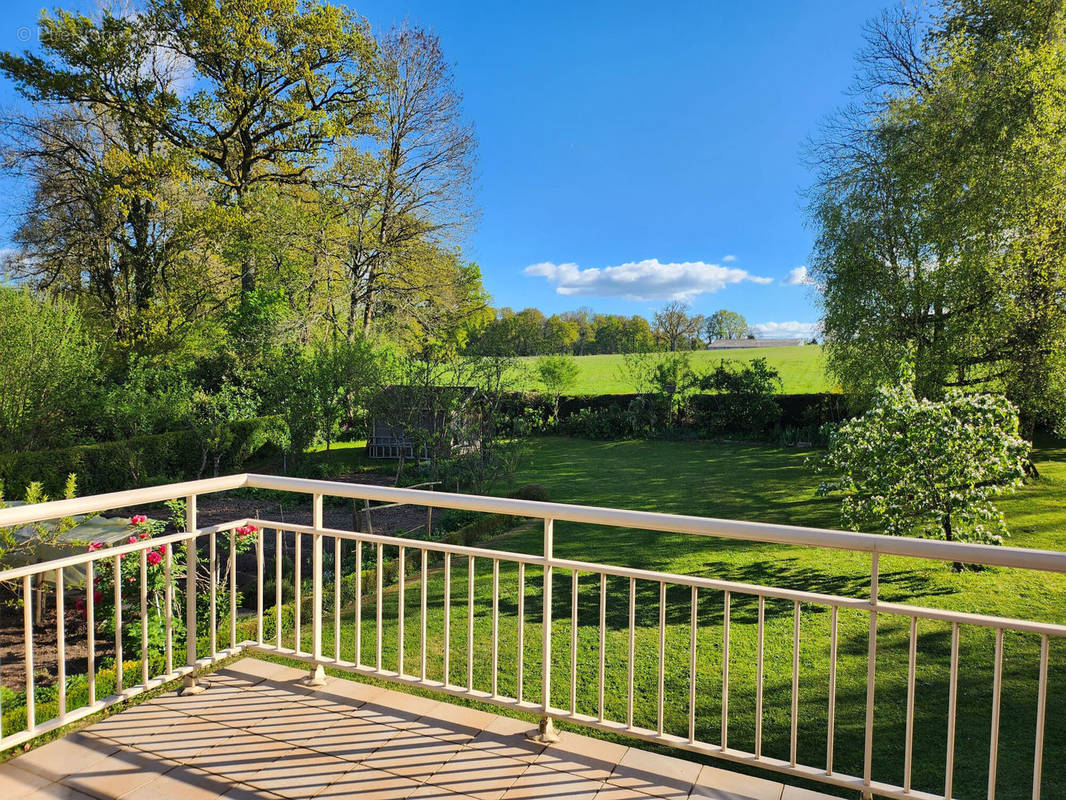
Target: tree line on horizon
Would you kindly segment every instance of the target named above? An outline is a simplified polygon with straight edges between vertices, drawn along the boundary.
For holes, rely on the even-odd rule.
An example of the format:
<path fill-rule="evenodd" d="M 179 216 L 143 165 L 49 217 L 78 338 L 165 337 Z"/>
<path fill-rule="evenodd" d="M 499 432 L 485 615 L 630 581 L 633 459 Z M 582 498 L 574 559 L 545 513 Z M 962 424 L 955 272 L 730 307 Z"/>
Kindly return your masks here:
<path fill-rule="evenodd" d="M 680 301 L 671 301 L 653 313 L 651 320 L 641 315 L 599 314 L 589 307 L 548 315 L 533 307 L 516 311 L 508 307 L 496 308 L 490 319 L 479 321 L 479 326 L 468 333 L 466 352 L 483 355 L 503 355 L 512 356 L 628 354 L 658 351 L 678 351 L 702 349 L 715 340 L 756 338 L 744 317 L 737 312 L 721 309 L 708 316 L 692 313 L 688 305 Z"/>

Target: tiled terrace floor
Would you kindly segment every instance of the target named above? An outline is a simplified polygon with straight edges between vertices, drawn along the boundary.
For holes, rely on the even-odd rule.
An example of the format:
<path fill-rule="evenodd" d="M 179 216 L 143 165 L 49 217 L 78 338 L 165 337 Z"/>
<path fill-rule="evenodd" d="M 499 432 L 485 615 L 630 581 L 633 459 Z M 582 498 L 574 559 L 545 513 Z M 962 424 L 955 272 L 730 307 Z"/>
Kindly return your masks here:
<path fill-rule="evenodd" d="M 252 659 L 244 659 L 211 675 L 207 692 L 183 698 L 171 693 L 131 708 L 0 765 L 0 796 L 3 800 L 111 798 L 134 800 L 243 800 L 247 798 L 303 798 L 379 800 L 434 799 L 516 800 L 530 798 L 621 800 L 708 798 L 715 800 L 832 800 L 824 795 L 570 733 L 563 733 L 559 743 L 546 748 L 526 740 L 527 722 L 333 677 L 324 688 L 313 690 L 299 685 L 306 672 Z"/>

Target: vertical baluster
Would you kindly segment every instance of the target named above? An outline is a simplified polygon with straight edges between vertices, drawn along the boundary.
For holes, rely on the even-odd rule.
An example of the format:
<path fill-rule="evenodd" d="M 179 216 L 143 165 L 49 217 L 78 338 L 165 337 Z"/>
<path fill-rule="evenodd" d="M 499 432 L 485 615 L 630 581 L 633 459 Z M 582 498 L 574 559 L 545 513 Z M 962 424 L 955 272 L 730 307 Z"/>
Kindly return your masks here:
<path fill-rule="evenodd" d="M 665 582 L 660 581 L 659 604 L 658 656 L 657 675 L 657 732 L 661 736 L 664 730 L 664 700 L 665 678 L 665 632 L 666 610 L 666 586 Z"/>
<path fill-rule="evenodd" d="M 406 549 L 401 545 L 398 549 L 398 586 L 397 601 L 398 605 L 397 618 L 397 674 L 404 675 L 404 647 L 405 597 Z"/>
<path fill-rule="evenodd" d="M 491 693 L 494 698 L 498 695 L 498 653 L 499 595 L 499 559 L 493 559 L 492 568 L 492 605 L 491 638 L 492 649 L 491 658 Z"/>
<path fill-rule="evenodd" d="M 517 623 L 517 681 L 516 698 L 520 703 L 523 699 L 524 677 L 524 659 L 525 639 L 524 635 L 525 617 L 525 562 L 518 562 L 518 594 Z"/>
<path fill-rule="evenodd" d="M 124 671 L 122 645 L 122 608 L 121 591 L 122 587 L 121 556 L 115 556 L 112 563 L 113 575 L 113 600 L 115 612 L 115 672 L 116 694 L 122 693 L 124 686 Z"/>
<path fill-rule="evenodd" d="M 357 666 L 362 666 L 362 600 L 363 588 L 362 579 L 363 569 L 362 542 L 357 540 L 355 555 L 356 574 L 355 609 L 355 648 L 354 661 Z"/>
<path fill-rule="evenodd" d="M 334 536 L 334 597 L 333 601 L 334 611 L 333 617 L 334 627 L 333 633 L 334 643 L 334 661 L 339 662 L 341 658 L 341 596 L 342 562 L 343 551 L 342 546 L 342 539 Z"/>
<path fill-rule="evenodd" d="M 58 713 L 60 718 L 65 717 L 67 700 L 66 693 L 65 627 L 64 570 L 60 566 L 56 571 L 56 615 L 57 669 Z"/>
<path fill-rule="evenodd" d="M 216 533 L 212 532 L 209 537 L 209 565 L 210 581 L 209 590 L 210 628 L 209 632 L 210 654 L 212 660 L 217 659 L 217 591 L 216 586 L 218 582 Z"/>
<path fill-rule="evenodd" d="M 731 611 L 731 594 L 727 589 L 723 594 L 723 632 L 722 661 L 723 665 L 722 690 L 721 749 L 726 750 L 728 745 L 728 720 L 729 698 L 730 621 Z"/>
<path fill-rule="evenodd" d="M 572 570 L 571 587 L 571 630 L 570 653 L 570 715 L 576 714 L 577 666 L 577 642 L 578 620 L 579 574 L 577 570 Z"/>
<path fill-rule="evenodd" d="M 324 497 L 320 492 L 312 495 L 312 526 L 314 530 L 312 537 L 312 654 L 313 664 L 309 676 L 309 686 L 325 686 L 326 678 L 322 661 L 322 647 L 323 575 L 323 537 L 322 530 L 324 526 Z"/>
<path fill-rule="evenodd" d="M 831 610 L 830 657 L 827 742 L 826 769 L 826 774 L 830 776 L 833 774 L 833 764 L 835 733 L 835 710 L 836 700 L 838 633 L 838 619 L 839 611 L 838 606 L 834 605 Z"/>
<path fill-rule="evenodd" d="M 376 659 L 376 668 L 379 672 L 382 668 L 382 600 L 383 578 L 383 545 L 379 542 L 376 547 L 376 620 L 375 639 L 376 651 L 375 655 Z"/>
<path fill-rule="evenodd" d="M 762 752 L 764 676 L 765 597 L 759 594 L 758 599 L 757 626 L 756 693 L 756 719 L 755 742 L 755 758 L 761 758 Z"/>
<path fill-rule="evenodd" d="M 1046 712 L 1048 672 L 1049 638 L 1048 634 L 1042 634 L 1041 639 L 1040 662 L 1039 672 L 1034 762 L 1032 799 L 1040 800 L 1041 792 Z"/>
<path fill-rule="evenodd" d="M 185 548 L 186 592 L 186 666 L 194 668 L 197 661 L 197 546 L 196 538 L 197 520 L 196 495 L 189 495 L 186 499 L 186 512 L 185 529 L 189 534 Z M 190 671 L 183 678 L 182 694 L 202 692 L 202 687 L 198 685 L 194 672 Z"/>
<path fill-rule="evenodd" d="M 141 684 L 147 687 L 149 676 L 148 651 L 148 615 L 147 592 L 147 549 L 142 549 L 139 554 L 140 580 L 140 608 L 141 630 Z"/>
<path fill-rule="evenodd" d="M 877 613 L 874 609 L 870 614 L 868 640 L 866 698 L 863 781 L 865 786 L 869 787 L 872 781 L 875 687 L 877 644 Z M 879 554 L 875 551 L 872 555 L 871 572 L 871 603 L 875 609 L 878 601 L 879 569 Z"/>
<path fill-rule="evenodd" d="M 627 679 L 627 727 L 632 729 L 634 722 L 634 684 L 635 662 L 635 628 L 636 584 L 635 578 L 631 577 L 629 583 L 628 648 Z"/>
<path fill-rule="evenodd" d="M 958 622 L 953 622 L 952 627 L 949 686 L 946 769 L 945 770 L 945 798 L 952 798 L 954 767 L 958 677 L 959 655 L 959 626 Z"/>
<path fill-rule="evenodd" d="M 237 599 L 236 576 L 236 532 L 231 529 L 229 541 L 229 580 L 230 598 L 229 602 L 230 618 L 230 646 L 231 652 L 236 651 L 237 641 Z"/>
<path fill-rule="evenodd" d="M 601 572 L 600 579 L 599 622 L 598 684 L 598 717 L 600 722 L 605 722 L 605 660 L 606 626 L 607 575 Z"/>
<path fill-rule="evenodd" d="M 915 693 L 917 631 L 917 617 L 911 617 L 909 631 L 908 665 L 905 735 L 904 791 L 909 792 L 911 788 L 913 755 L 913 740 Z"/>
<path fill-rule="evenodd" d="M 474 638 L 473 634 L 474 628 L 474 599 L 475 577 L 475 558 L 471 555 L 468 559 L 468 586 L 467 609 L 467 668 L 466 685 L 468 690 L 473 689 L 473 672 Z"/>
<path fill-rule="evenodd" d="M 543 604 L 542 619 L 542 684 L 541 688 L 542 706 L 545 715 L 541 721 L 542 729 L 549 725 L 547 712 L 551 705 L 551 686 L 552 620 L 552 609 L 554 538 L 554 520 L 545 517 L 543 525 L 543 555 L 544 559 L 542 597 Z"/>
<path fill-rule="evenodd" d="M 279 651 L 283 645 L 282 630 L 283 580 L 283 532 L 278 528 L 275 532 L 275 614 L 276 620 L 275 643 L 276 647 Z"/>
<path fill-rule="evenodd" d="M 174 669 L 173 658 L 173 589 L 172 581 L 173 557 L 172 544 L 167 543 L 164 547 L 164 604 L 165 650 L 164 654 L 165 662 L 165 674 L 171 675 Z"/>
<path fill-rule="evenodd" d="M 692 585 L 691 590 L 690 650 L 689 701 L 689 743 L 695 743 L 696 708 L 697 660 L 698 610 L 698 587 Z"/>
<path fill-rule="evenodd" d="M 793 612 L 793 634 L 791 706 L 790 747 L 790 764 L 795 768 L 797 761 L 798 733 L 799 670 L 799 645 L 801 614 L 800 602 L 795 600 Z"/>
<path fill-rule="evenodd" d="M 989 771 L 987 795 L 988 800 L 994 800 L 996 792 L 996 783 L 998 768 L 998 754 L 1001 708 L 1003 643 L 1004 633 L 1002 628 L 997 627 L 995 634 L 995 649 L 991 729 L 989 763 Z"/>
<path fill-rule="evenodd" d="M 451 553 L 447 552 L 444 556 L 444 591 L 443 648 L 443 685 L 450 686 L 450 655 L 451 633 Z"/>
<path fill-rule="evenodd" d="M 302 606 L 302 534 L 294 531 L 294 652 L 298 654 L 301 652 Z"/>
<path fill-rule="evenodd" d="M 31 730 L 36 727 L 35 712 L 34 669 L 33 646 L 33 617 L 32 578 L 29 574 L 23 577 L 23 609 L 24 645 L 26 708 L 26 729 Z"/>
<path fill-rule="evenodd" d="M 96 702 L 95 636 L 95 594 L 94 561 L 87 561 L 86 566 L 86 636 L 87 658 L 87 673 L 89 706 L 95 706 Z M 167 671 L 172 671 L 172 666 Z"/>
<path fill-rule="evenodd" d="M 264 551 L 265 545 L 264 532 L 260 527 L 257 531 L 256 548 L 257 599 L 257 609 L 256 642 L 262 646 L 264 640 L 264 588 L 265 556 Z"/>
<path fill-rule="evenodd" d="M 427 653 L 427 614 L 428 550 L 424 548 L 421 551 L 421 580 L 420 637 L 420 672 L 421 680 L 425 681 L 427 677 L 426 657 Z"/>

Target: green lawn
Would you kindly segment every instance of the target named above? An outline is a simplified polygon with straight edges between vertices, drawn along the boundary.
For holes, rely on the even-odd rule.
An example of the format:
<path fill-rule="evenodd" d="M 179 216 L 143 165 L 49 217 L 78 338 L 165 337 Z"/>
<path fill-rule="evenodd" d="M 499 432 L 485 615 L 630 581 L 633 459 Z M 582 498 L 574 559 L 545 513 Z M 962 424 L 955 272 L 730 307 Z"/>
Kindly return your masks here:
<path fill-rule="evenodd" d="M 598 442 L 541 437 L 532 441 L 514 483 L 545 483 L 556 501 L 828 527 L 837 523 L 835 502 L 813 497 L 815 483 L 801 450 L 755 445 L 644 441 Z M 556 554 L 562 557 L 858 597 L 869 593 L 869 558 L 864 555 L 563 523 L 556 523 Z M 881 598 L 972 612 L 1066 623 L 1066 577 L 996 569 L 956 574 L 948 566 L 884 557 L 881 563 Z M 962 630 L 954 797 L 984 798 L 988 777 L 994 637 L 990 630 L 965 626 Z M 1032 635 L 1005 635 L 998 798 L 1030 797 L 1039 640 Z M 919 622 L 913 786 L 922 791 L 943 792 L 950 625 L 933 621 Z M 908 621 L 881 615 L 878 630 L 874 778 L 895 783 L 903 782 Z M 541 570 L 528 567 L 520 596 L 517 567 L 500 562 L 498 692 L 517 697 L 519 596 L 525 607 L 523 699 L 540 702 Z M 840 611 L 835 761 L 835 771 L 861 776 L 869 617 L 857 612 Z M 1065 549 L 1066 446 L 1042 445 L 1037 453 L 1041 477 L 1002 505 L 1014 534 L 1010 546 Z M 801 609 L 798 761 L 822 767 L 826 755 L 830 613 L 807 603 Z M 452 565 L 451 683 L 465 684 L 468 662 L 476 689 L 491 690 L 492 559 L 477 559 L 473 594 L 474 648 L 466 652 L 467 561 L 457 558 Z M 767 601 L 765 621 L 763 753 L 787 759 L 790 734 L 792 603 Z M 729 744 L 737 749 L 754 750 L 757 603 L 753 597 L 734 594 L 731 613 Z M 721 740 L 723 597 L 704 589 L 698 607 L 696 736 L 712 744 Z M 690 593 L 686 587 L 667 591 L 664 729 L 687 736 Z M 652 729 L 657 723 L 659 584 L 640 580 L 637 584 L 634 723 Z M 605 716 L 623 722 L 626 717 L 628 650 L 628 580 L 607 583 Z M 1051 650 L 1043 797 L 1066 797 L 1066 644 L 1052 639 Z M 598 714 L 599 577 L 581 574 L 578 599 L 576 709 L 584 714 Z M 570 706 L 571 575 L 558 569 L 553 586 L 553 706 Z M 432 563 L 427 588 L 426 675 L 433 680 L 444 678 L 443 571 Z M 420 583 L 416 570 L 406 579 L 404 672 L 420 673 Z M 382 667 L 396 670 L 398 659 L 397 586 L 383 591 Z M 540 554 L 543 533 L 535 522 L 482 546 Z M 362 663 L 376 662 L 375 598 L 372 585 L 363 586 Z M 354 658 L 355 607 L 342 608 L 341 657 Z M 324 620 L 324 653 L 334 652 L 332 613 Z M 302 642 L 310 650 L 311 611 L 304 607 Z M 352 572 L 354 544 L 345 543 L 345 573 Z M 273 615 L 267 611 L 266 637 L 273 638 Z M 353 448 L 339 448 L 334 457 L 351 456 Z"/>
<path fill-rule="evenodd" d="M 780 373 L 783 385 L 782 393 L 809 393 L 831 391 L 833 386 L 825 374 L 822 347 L 806 345 L 799 347 L 783 347 L 722 351 L 693 351 L 689 353 L 693 367 L 705 372 L 722 359 L 746 360 L 764 356 Z M 636 391 L 625 373 L 623 356 L 615 354 L 574 357 L 580 369 L 576 385 L 567 393 L 576 394 L 609 394 L 630 393 Z M 543 389 L 534 371 L 536 357 L 520 358 L 521 368 L 516 378 L 519 389 L 531 391 Z"/>
<path fill-rule="evenodd" d="M 834 502 L 812 497 L 814 485 L 802 451 L 769 447 L 688 442 L 590 442 L 545 437 L 534 441 L 517 480 L 547 484 L 553 500 L 829 527 L 837 522 Z M 869 592 L 869 559 L 864 555 L 557 523 L 556 552 L 559 556 L 852 596 Z M 1066 622 L 1066 578 L 995 570 L 954 574 L 946 565 L 882 558 L 881 598 L 976 612 Z M 998 797 L 1029 797 L 1034 736 L 1038 647 L 1037 637 L 1007 634 L 1005 645 Z M 986 629 L 962 628 L 955 796 L 984 797 L 990 735 L 993 635 Z M 914 788 L 942 793 L 950 625 L 919 622 Z M 908 623 L 883 615 L 879 623 L 874 778 L 902 783 Z M 861 776 L 868 618 L 858 612 L 840 612 L 835 770 Z M 799 761 L 813 765 L 824 764 L 827 732 L 829 615 L 822 607 L 803 605 L 801 623 Z M 1059 501 L 1066 486 L 1066 449 L 1046 447 L 1039 451 L 1042 478 L 1003 505 L 1015 532 L 1012 546 L 1058 548 L 1064 515 Z M 770 601 L 766 607 L 764 753 L 788 758 L 792 604 Z M 756 603 L 753 597 L 733 596 L 730 659 L 730 746 L 754 750 Z M 720 593 L 705 591 L 699 601 L 697 736 L 710 743 L 720 741 L 723 603 Z M 667 593 L 665 730 L 687 736 L 690 599 L 687 588 Z M 635 722 L 648 728 L 656 725 L 658 584 L 638 581 Z M 626 719 L 628 584 L 623 580 L 609 582 L 606 647 L 606 711 L 609 719 Z M 1066 647 L 1053 640 L 1044 775 L 1044 797 L 1066 796 L 1066 781 L 1060 768 L 1066 749 Z M 582 574 L 579 593 L 577 709 L 597 714 L 598 577 Z M 504 563 L 500 567 L 499 692 L 516 695 L 518 570 Z M 570 574 L 557 572 L 554 587 L 553 704 L 567 707 L 570 690 Z M 491 562 L 479 559 L 476 566 L 473 671 L 475 687 L 491 689 Z M 539 701 L 540 573 L 526 569 L 524 699 Z M 451 681 L 466 682 L 466 559 L 452 565 Z M 443 677 L 442 572 L 434 570 L 428 583 L 427 675 Z M 419 581 L 408 578 L 406 600 L 405 671 L 419 672 Z M 384 593 L 383 666 L 396 668 L 396 590 Z M 539 553 L 541 530 L 534 524 L 490 544 L 499 549 Z M 373 593 L 363 608 L 363 661 L 374 663 Z M 342 652 L 352 658 L 354 618 L 349 608 L 344 617 Z M 331 624 L 327 622 L 325 652 L 332 652 Z"/>

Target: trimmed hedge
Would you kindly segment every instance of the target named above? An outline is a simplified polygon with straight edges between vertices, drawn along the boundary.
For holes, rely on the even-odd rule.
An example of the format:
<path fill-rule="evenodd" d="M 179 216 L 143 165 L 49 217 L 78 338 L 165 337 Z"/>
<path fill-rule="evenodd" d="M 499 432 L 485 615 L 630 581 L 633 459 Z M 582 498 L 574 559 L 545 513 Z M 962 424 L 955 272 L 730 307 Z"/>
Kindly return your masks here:
<path fill-rule="evenodd" d="M 191 479 L 200 476 L 202 454 L 198 440 L 191 431 L 177 431 L 136 437 L 127 440 L 21 453 L 0 454 L 0 478 L 10 499 L 18 499 L 27 484 L 40 480 L 46 493 L 60 495 L 69 473 L 77 473 L 79 495 L 88 495 Z M 288 431 L 284 420 L 274 415 L 239 421 L 232 424 L 232 441 L 219 467 L 227 471 L 239 469 L 253 456 L 272 446 L 281 447 L 287 439 Z"/>
<path fill-rule="evenodd" d="M 771 421 L 771 425 L 799 428 L 818 427 L 826 423 L 837 423 L 851 416 L 850 397 L 837 393 L 810 393 L 806 394 L 778 394 L 771 396 L 781 409 L 780 418 Z M 594 412 L 628 408 L 634 399 L 640 396 L 636 394 L 567 395 L 560 398 L 559 415 L 560 423 L 588 408 Z M 554 404 L 552 398 L 542 393 L 530 392 L 509 393 L 502 404 L 504 412 L 516 416 L 525 411 L 546 423 L 553 412 Z M 724 397 L 708 394 L 699 394 L 691 397 L 688 402 L 691 409 L 698 412 L 712 404 L 723 405 Z"/>

